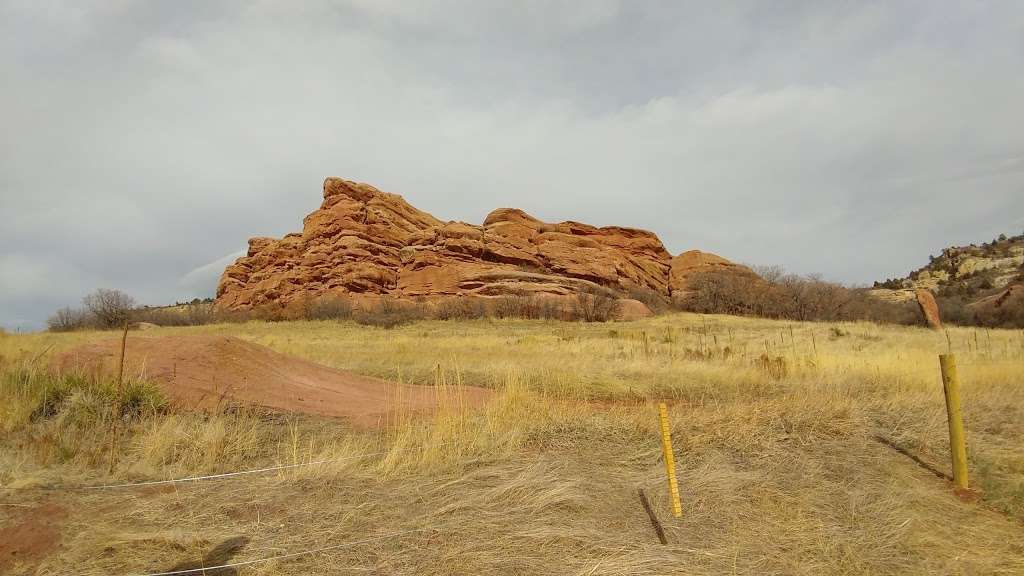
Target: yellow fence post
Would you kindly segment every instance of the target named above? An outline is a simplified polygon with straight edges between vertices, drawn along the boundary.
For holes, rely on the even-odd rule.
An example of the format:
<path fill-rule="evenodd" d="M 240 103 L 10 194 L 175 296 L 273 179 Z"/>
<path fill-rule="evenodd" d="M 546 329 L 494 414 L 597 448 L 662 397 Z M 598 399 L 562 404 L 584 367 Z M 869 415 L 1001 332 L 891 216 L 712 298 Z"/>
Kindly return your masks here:
<path fill-rule="evenodd" d="M 673 514 L 674 517 L 678 518 L 682 516 L 682 511 L 676 475 L 667 408 L 666 403 L 659 403 L 659 411 L 663 452 L 663 458 L 665 462 Z"/>
<path fill-rule="evenodd" d="M 958 489 L 968 489 L 968 478 L 965 436 L 962 418 L 958 376 L 954 354 L 944 354 L 939 356 L 947 411 L 954 484 Z"/>

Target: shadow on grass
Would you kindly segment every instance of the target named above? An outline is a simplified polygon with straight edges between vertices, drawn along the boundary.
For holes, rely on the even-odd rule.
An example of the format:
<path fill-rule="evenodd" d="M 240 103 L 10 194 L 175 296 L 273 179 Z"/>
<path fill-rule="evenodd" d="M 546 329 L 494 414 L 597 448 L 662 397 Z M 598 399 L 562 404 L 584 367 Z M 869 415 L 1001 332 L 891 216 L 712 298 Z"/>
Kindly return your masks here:
<path fill-rule="evenodd" d="M 164 571 L 168 576 L 173 575 L 233 576 L 237 575 L 236 569 L 232 567 L 216 568 L 229 563 L 230 559 L 245 547 L 249 540 L 246 536 L 237 536 L 224 541 L 205 555 L 201 561 L 196 561 L 180 563 Z M 206 569 L 207 565 L 215 568 L 211 569 Z"/>
<path fill-rule="evenodd" d="M 878 442 L 909 458 L 920 467 L 945 480 L 952 482 L 953 478 L 949 475 L 939 470 L 931 464 L 923 460 L 919 457 L 888 439 L 881 436 L 875 436 L 874 439 Z"/>

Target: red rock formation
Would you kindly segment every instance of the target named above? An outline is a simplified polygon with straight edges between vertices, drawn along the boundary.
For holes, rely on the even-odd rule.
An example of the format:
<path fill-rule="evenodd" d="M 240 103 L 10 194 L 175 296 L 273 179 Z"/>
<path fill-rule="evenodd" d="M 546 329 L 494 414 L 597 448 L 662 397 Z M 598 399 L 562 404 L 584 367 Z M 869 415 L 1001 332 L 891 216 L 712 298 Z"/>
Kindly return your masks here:
<path fill-rule="evenodd" d="M 943 326 L 941 320 L 938 305 L 933 295 L 929 290 L 919 288 L 915 290 L 915 297 L 922 313 L 928 325 L 935 330 L 942 330 Z"/>
<path fill-rule="evenodd" d="M 217 291 L 217 305 L 230 309 L 249 308 L 271 303 L 284 303 L 329 294 L 362 296 L 383 295 L 405 298 L 469 295 L 483 297 L 518 294 L 566 297 L 601 286 L 624 292 L 641 288 L 667 297 L 684 288 L 694 273 L 713 269 L 750 271 L 712 254 L 688 252 L 673 259 L 656 235 L 647 231 L 620 227 L 596 227 L 575 222 L 547 224 L 517 209 L 503 208 L 491 212 L 480 226 L 457 222 L 444 222 L 411 206 L 398 195 L 382 192 L 371 186 L 329 177 L 323 187 L 324 200 L 320 208 L 305 218 L 302 233 L 288 234 L 283 239 L 251 238 L 248 253 L 224 270 Z M 633 314 L 643 314 L 634 305 Z"/>
<path fill-rule="evenodd" d="M 691 281 L 700 274 L 711 273 L 719 273 L 736 274 L 754 279 L 759 277 L 747 267 L 730 261 L 714 254 L 695 250 L 691 250 L 682 253 L 672 259 L 668 285 L 672 294 L 677 297 L 684 295 L 688 289 Z"/>

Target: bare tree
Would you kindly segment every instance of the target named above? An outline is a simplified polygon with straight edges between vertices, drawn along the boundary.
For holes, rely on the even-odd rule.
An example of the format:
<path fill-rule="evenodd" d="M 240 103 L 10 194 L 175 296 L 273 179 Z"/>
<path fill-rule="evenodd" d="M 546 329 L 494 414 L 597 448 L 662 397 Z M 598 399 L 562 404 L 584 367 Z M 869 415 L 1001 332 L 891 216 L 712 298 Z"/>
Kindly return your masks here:
<path fill-rule="evenodd" d="M 74 309 L 69 307 L 65 307 L 57 310 L 47 321 L 48 329 L 54 332 L 63 332 L 81 329 L 87 326 L 89 318 L 87 312 L 81 309 Z"/>
<path fill-rule="evenodd" d="M 780 266 L 776 265 L 753 265 L 751 267 L 755 274 L 770 284 L 777 284 L 786 274 L 785 270 Z"/>
<path fill-rule="evenodd" d="M 101 288 L 83 298 L 83 302 L 86 308 L 95 319 L 99 328 L 115 328 L 122 325 L 127 321 L 132 310 L 135 306 L 135 300 L 123 292 L 117 290 Z"/>
<path fill-rule="evenodd" d="M 573 311 L 576 319 L 588 322 L 603 322 L 615 319 L 621 309 L 621 304 L 618 298 L 612 291 L 602 288 L 587 288 L 578 293 L 574 302 Z"/>

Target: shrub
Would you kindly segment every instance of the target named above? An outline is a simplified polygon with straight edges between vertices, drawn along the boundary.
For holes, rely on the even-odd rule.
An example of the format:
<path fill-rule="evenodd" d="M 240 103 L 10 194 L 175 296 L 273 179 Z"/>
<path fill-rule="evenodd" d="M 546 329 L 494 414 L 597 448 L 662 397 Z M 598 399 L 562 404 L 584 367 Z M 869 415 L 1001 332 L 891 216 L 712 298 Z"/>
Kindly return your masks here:
<path fill-rule="evenodd" d="M 937 296 L 936 301 L 940 311 L 940 316 L 943 323 L 962 325 L 971 325 L 976 322 L 973 311 L 968 307 L 963 299 L 957 296 Z"/>
<path fill-rule="evenodd" d="M 974 313 L 976 323 L 981 326 L 1007 328 L 1024 328 L 1024 290 L 1018 289 L 1012 291 L 1009 295 L 990 304 L 978 306 Z"/>
<path fill-rule="evenodd" d="M 766 309 L 769 281 L 767 285 L 758 285 L 733 274 L 705 273 L 694 276 L 690 281 L 688 293 L 675 303 L 679 308 L 698 313 L 712 313 L 742 315 L 757 315 L 766 316 L 770 315 Z"/>
<path fill-rule="evenodd" d="M 566 319 L 567 314 L 561 302 L 556 297 L 548 297 L 531 294 L 511 294 L 492 299 L 489 303 L 489 312 L 492 317 L 501 318 L 546 319 Z"/>
<path fill-rule="evenodd" d="M 644 287 L 631 287 L 628 292 L 629 298 L 642 302 L 655 314 L 663 314 L 671 309 L 671 301 L 666 297 L 654 290 Z"/>
<path fill-rule="evenodd" d="M 353 314 L 353 308 L 350 301 L 344 297 L 327 295 L 319 297 L 311 301 L 306 308 L 305 319 L 316 320 L 342 320 L 351 318 Z"/>
<path fill-rule="evenodd" d="M 873 297 L 864 289 L 855 289 L 825 281 L 817 276 L 802 276 L 784 273 L 778 268 L 761 268 L 759 280 L 731 273 L 710 272 L 695 276 L 691 281 L 688 293 L 677 305 L 682 309 L 700 313 L 710 313 L 757 316 L 804 321 L 868 320 L 904 324 L 921 324 L 922 319 L 915 302 L 899 303 L 882 301 Z"/>
<path fill-rule="evenodd" d="M 605 322 L 615 319 L 620 309 L 620 303 L 618 297 L 609 290 L 601 288 L 589 288 L 578 293 L 573 302 L 573 311 L 575 319 L 586 322 Z"/>
<path fill-rule="evenodd" d="M 196 326 L 214 323 L 218 321 L 218 315 L 211 303 L 197 302 L 167 307 L 151 308 L 147 307 L 136 309 L 132 314 L 133 320 L 155 324 L 161 326 Z"/>
<path fill-rule="evenodd" d="M 523 295 L 505 295 L 494 299 L 491 303 L 491 310 L 494 316 L 498 318 L 534 318 L 538 317 L 537 303 L 536 299 Z"/>
<path fill-rule="evenodd" d="M 456 296 L 443 299 L 437 303 L 434 309 L 434 318 L 441 320 L 459 320 L 485 318 L 489 316 L 489 311 L 486 303 L 482 299 L 462 296 Z"/>
<path fill-rule="evenodd" d="M 849 301 L 844 305 L 842 312 L 836 320 L 865 320 L 883 323 L 910 325 L 924 324 L 924 319 L 915 300 L 901 302 L 892 302 L 879 299 L 870 295 L 867 290 L 851 289 Z"/>
<path fill-rule="evenodd" d="M 392 328 L 421 320 L 427 317 L 425 306 L 421 304 L 407 303 L 402 303 L 388 297 L 383 297 L 376 305 L 369 309 L 357 311 L 354 315 L 354 319 L 358 324 L 386 328 Z"/>

